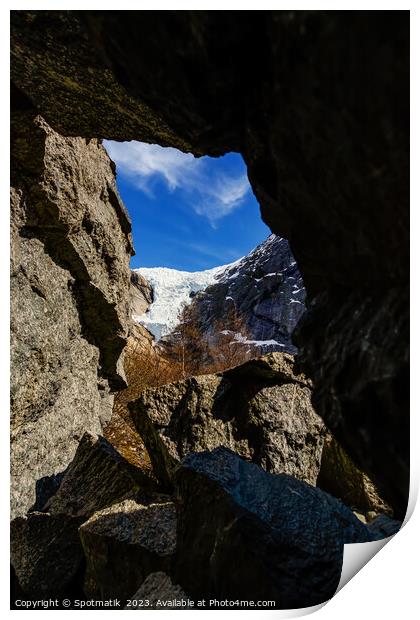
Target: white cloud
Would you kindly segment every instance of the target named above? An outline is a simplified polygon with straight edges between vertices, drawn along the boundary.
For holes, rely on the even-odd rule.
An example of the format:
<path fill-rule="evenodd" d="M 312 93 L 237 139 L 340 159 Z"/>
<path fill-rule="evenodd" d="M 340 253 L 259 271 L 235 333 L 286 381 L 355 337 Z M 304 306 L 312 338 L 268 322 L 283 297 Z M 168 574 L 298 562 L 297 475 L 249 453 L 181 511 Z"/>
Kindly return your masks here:
<path fill-rule="evenodd" d="M 186 201 L 197 213 L 207 218 L 214 224 L 219 219 L 224 217 L 241 205 L 250 188 L 246 174 L 235 176 L 230 176 L 226 174 L 215 174 L 212 170 L 208 158 L 196 158 L 190 153 L 183 153 L 173 148 L 168 148 L 137 142 L 120 142 L 104 141 L 104 145 L 117 166 L 117 172 L 125 176 L 142 191 L 151 197 L 155 195 L 154 188 L 158 182 L 163 182 L 169 191 L 179 190 L 184 192 Z"/>

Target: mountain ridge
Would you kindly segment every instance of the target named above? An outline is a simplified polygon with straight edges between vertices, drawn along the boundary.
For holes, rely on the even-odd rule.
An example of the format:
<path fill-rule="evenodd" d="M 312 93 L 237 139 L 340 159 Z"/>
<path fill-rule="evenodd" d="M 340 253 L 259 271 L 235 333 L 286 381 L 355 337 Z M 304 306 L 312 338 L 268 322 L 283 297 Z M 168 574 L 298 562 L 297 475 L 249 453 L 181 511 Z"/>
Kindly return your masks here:
<path fill-rule="evenodd" d="M 177 326 L 182 308 L 187 305 L 192 305 L 200 325 L 200 331 L 209 338 L 218 323 L 218 327 L 233 312 L 242 318 L 246 333 L 232 331 L 232 339 L 240 343 L 258 348 L 261 353 L 276 351 L 296 353 L 296 348 L 292 342 L 292 334 L 295 326 L 304 312 L 306 294 L 302 279 L 287 240 L 272 234 L 247 255 L 229 264 L 203 271 L 193 272 L 180 271 L 163 267 L 138 269 L 134 271 L 147 281 L 151 287 L 153 301 L 142 315 L 133 314 L 134 320 L 147 328 L 158 342 L 163 338 L 168 338 Z"/>

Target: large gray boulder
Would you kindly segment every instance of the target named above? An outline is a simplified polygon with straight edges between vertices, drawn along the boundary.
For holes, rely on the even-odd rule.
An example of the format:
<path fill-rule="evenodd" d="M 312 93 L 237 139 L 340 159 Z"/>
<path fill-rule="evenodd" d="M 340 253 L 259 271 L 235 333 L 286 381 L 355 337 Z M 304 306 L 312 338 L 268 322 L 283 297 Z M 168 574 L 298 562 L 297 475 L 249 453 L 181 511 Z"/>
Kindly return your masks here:
<path fill-rule="evenodd" d="M 219 448 L 214 451 L 188 455 L 176 471 L 175 480 L 178 502 L 177 549 L 174 578 L 192 598 L 243 600 L 274 600 L 276 608 L 298 608 L 319 604 L 333 596 L 340 580 L 344 544 L 370 541 L 369 530 L 342 503 L 326 493 L 286 474 L 275 475 L 267 473 L 255 464 L 247 463 L 229 449 Z"/>
<path fill-rule="evenodd" d="M 268 471 L 276 473 L 287 473 L 312 484 L 316 483 L 320 464 L 325 431 L 324 424 L 312 408 L 310 382 L 301 374 L 295 372 L 293 355 L 273 353 L 221 374 L 201 376 L 156 388 L 145 390 L 135 402 L 129 404 L 134 423 L 148 450 L 156 475 L 167 488 L 171 486 L 173 468 L 187 453 L 213 449 L 219 446 L 229 447 L 246 459 L 259 464 Z"/>
<path fill-rule="evenodd" d="M 118 194 L 115 182 L 115 169 L 100 141 L 64 137 L 53 131 L 43 119 L 15 109 L 12 120 L 11 298 L 11 516 L 22 515 L 36 502 L 36 482 L 63 471 L 73 458 L 79 441 L 85 431 L 99 434 L 111 415 L 113 402 L 112 391 L 125 385 L 121 354 L 125 343 L 128 321 L 129 259 L 132 252 L 130 221 Z"/>
<path fill-rule="evenodd" d="M 144 493 L 155 490 L 156 484 L 151 478 L 147 477 L 141 469 L 132 465 L 103 437 L 85 433 L 73 459 L 66 472 L 58 489 L 46 503 L 43 510 L 52 514 L 68 514 L 87 517 L 99 510 L 114 503 L 134 496 L 138 493 Z"/>
<path fill-rule="evenodd" d="M 157 571 L 170 572 L 176 543 L 176 512 L 173 502 L 144 505 L 130 499 L 97 512 L 80 527 L 80 536 L 86 560 L 86 572 L 84 589 L 87 596 L 97 599 L 118 598 L 125 601 L 129 599 L 138 589 L 149 574 Z"/>

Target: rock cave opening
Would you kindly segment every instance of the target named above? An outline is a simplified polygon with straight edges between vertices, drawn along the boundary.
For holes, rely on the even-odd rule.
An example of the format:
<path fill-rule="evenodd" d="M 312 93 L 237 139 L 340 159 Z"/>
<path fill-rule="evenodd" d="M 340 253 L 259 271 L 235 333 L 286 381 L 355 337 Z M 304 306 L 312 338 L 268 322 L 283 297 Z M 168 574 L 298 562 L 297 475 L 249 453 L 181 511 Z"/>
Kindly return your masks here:
<path fill-rule="evenodd" d="M 312 605 L 332 597 L 340 577 L 343 543 L 377 540 L 398 531 L 406 510 L 408 490 L 408 164 L 407 113 L 407 20 L 402 14 L 376 17 L 372 12 L 237 12 L 136 12 L 14 11 L 12 17 L 12 425 L 12 562 L 17 593 L 32 597 L 76 591 L 81 597 L 144 597 L 144 591 L 177 588 L 179 597 L 196 599 L 203 596 L 274 599 L 279 609 Z M 185 173 L 184 157 L 243 157 L 263 219 L 273 234 L 205 284 L 186 283 L 181 321 L 168 325 L 168 310 L 177 306 L 173 292 L 165 292 L 163 310 L 151 315 L 163 289 L 142 276 L 141 266 L 154 251 L 169 252 L 165 263 L 180 271 L 191 265 L 185 251 L 179 264 L 167 263 L 173 254 L 167 240 L 153 241 L 143 256 L 141 235 L 137 243 L 139 263 L 129 264 L 132 248 L 131 225 L 118 191 L 114 168 L 101 144 L 104 139 L 114 161 L 127 140 L 143 140 L 140 184 L 144 202 L 154 203 L 161 182 L 175 194 Z M 215 178 L 192 204 L 196 220 L 217 228 L 218 214 L 210 215 L 212 197 L 220 213 L 233 204 L 232 214 L 238 213 L 244 185 L 229 185 L 226 200 L 217 200 Z M 164 169 L 156 182 L 156 153 L 165 147 L 182 149 Z M 235 256 L 238 231 L 234 229 L 224 247 Z M 218 267 L 208 255 L 199 266 L 204 271 Z M 109 536 L 108 556 L 103 564 L 102 540 Z M 133 179 L 133 157 L 124 160 Z M 247 232 L 255 234 L 258 225 L 247 223 Z M 199 170 L 188 181 L 196 188 Z M 188 238 L 179 226 L 177 240 Z"/>
<path fill-rule="evenodd" d="M 134 254 L 131 259 L 133 304 L 132 311 L 133 319 L 148 329 L 156 343 L 164 339 L 168 342 L 187 306 L 192 305 L 189 313 L 196 311 L 196 328 L 206 337 L 216 329 L 210 324 L 216 320 L 218 333 L 227 336 L 229 332 L 244 353 L 244 360 L 253 355 L 274 350 L 296 352 L 292 340 L 293 329 L 304 311 L 305 289 L 297 265 L 286 239 L 274 236 L 261 219 L 260 207 L 249 182 L 245 163 L 240 153 L 228 153 L 217 158 L 207 156 L 197 157 L 174 148 L 134 141 L 120 142 L 106 140 L 103 144 L 116 166 L 116 182 L 121 197 L 131 217 Z M 231 325 L 229 319 L 232 312 L 235 316 L 235 325 Z M 196 365 L 195 372 L 202 370 Z"/>

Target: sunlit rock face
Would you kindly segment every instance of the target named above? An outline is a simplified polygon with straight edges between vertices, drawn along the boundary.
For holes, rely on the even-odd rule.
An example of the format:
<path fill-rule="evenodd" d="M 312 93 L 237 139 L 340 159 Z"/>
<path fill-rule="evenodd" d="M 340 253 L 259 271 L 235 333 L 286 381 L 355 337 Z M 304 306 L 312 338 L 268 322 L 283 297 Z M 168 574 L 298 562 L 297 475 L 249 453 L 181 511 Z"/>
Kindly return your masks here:
<path fill-rule="evenodd" d="M 375 478 L 402 515 L 405 510 L 408 486 L 408 292 L 409 48 L 409 13 L 400 12 L 181 12 L 54 12 L 14 12 L 12 16 L 12 77 L 15 106 L 27 106 L 41 113 L 55 129 L 66 135 L 125 140 L 135 139 L 175 147 L 198 154 L 220 155 L 229 151 L 241 151 L 247 165 L 250 182 L 261 206 L 262 217 L 274 233 L 288 239 L 309 293 L 310 311 L 301 333 L 302 365 L 314 381 L 314 405 L 351 456 Z"/>
<path fill-rule="evenodd" d="M 112 391 L 125 385 L 121 356 L 125 341 L 128 318 L 129 258 L 132 250 L 129 219 L 117 193 L 113 166 L 105 150 L 97 139 L 66 138 L 56 133 L 42 118 L 16 112 L 12 119 L 12 164 L 11 257 L 11 362 L 11 480 L 12 516 L 23 514 L 38 501 L 37 495 L 48 479 L 65 470 L 74 455 L 78 443 L 85 430 L 101 434 L 103 425 L 111 416 L 113 401 Z"/>
<path fill-rule="evenodd" d="M 251 346 L 257 353 L 266 353 L 272 351 L 291 353 L 297 353 L 292 336 L 295 328 L 305 310 L 306 291 L 295 259 L 286 240 L 272 235 L 249 254 L 227 268 L 220 274 L 216 276 L 216 282 L 194 298 L 192 304 L 199 318 L 202 331 L 211 335 L 214 331 L 216 322 L 220 325 L 233 311 L 240 319 L 243 324 L 246 334 L 232 332 L 231 337 L 238 342 L 243 344 L 244 348 Z"/>

